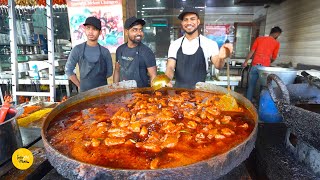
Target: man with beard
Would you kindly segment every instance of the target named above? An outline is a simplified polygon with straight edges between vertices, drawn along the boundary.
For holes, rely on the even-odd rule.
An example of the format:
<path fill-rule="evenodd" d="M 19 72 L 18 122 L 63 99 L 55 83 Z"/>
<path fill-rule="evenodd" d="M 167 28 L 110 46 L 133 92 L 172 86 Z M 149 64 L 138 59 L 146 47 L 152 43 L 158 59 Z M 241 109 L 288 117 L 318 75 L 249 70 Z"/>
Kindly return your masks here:
<path fill-rule="evenodd" d="M 273 27 L 270 32 L 269 36 L 259 37 L 255 40 L 250 52 L 249 53 L 246 58 L 245 62 L 243 63 L 243 67 L 246 67 L 249 60 L 253 55 L 254 53 L 254 57 L 252 61 L 252 65 L 249 72 L 248 87 L 246 96 L 251 102 L 252 100 L 257 81 L 259 77 L 258 71 L 258 67 L 260 66 L 264 66 L 268 67 L 277 57 L 278 52 L 280 47 L 280 43 L 276 39 L 281 35 L 282 31 L 281 28 L 277 27 Z"/>
<path fill-rule="evenodd" d="M 98 42 L 99 35 L 101 34 L 101 21 L 95 17 L 88 17 L 85 22 L 85 33 L 87 37 L 87 41 L 76 46 L 72 50 L 68 58 L 67 62 L 65 66 L 65 73 L 69 78 L 80 90 L 80 92 L 86 91 L 97 87 L 102 86 L 107 84 L 107 78 L 111 76 L 113 71 L 113 68 L 111 55 L 108 49 L 99 45 Z M 74 70 L 77 63 L 79 65 L 80 77 L 80 81 L 74 72 Z"/>
<path fill-rule="evenodd" d="M 127 37 L 127 43 L 123 44 L 117 48 L 116 53 L 116 60 L 115 69 L 114 73 L 113 80 L 116 83 L 120 81 L 127 80 L 135 80 L 138 87 L 146 87 L 150 86 L 150 79 L 152 80 L 157 74 L 157 72 L 155 56 L 151 49 L 145 45 L 141 42 L 144 36 L 143 29 L 144 24 L 145 26 L 145 21 L 137 18 L 133 16 L 126 20 L 124 25 L 125 29 L 125 33 Z"/>
<path fill-rule="evenodd" d="M 198 29 L 200 24 L 200 21 L 198 11 L 194 8 L 186 7 L 178 17 L 181 21 L 181 28 L 185 31 L 185 35 L 171 43 L 169 48 L 168 55 L 167 65 L 165 74 L 171 79 L 175 78 L 175 87 L 186 88 L 194 88 L 197 82 L 204 82 L 206 78 L 208 67 L 208 61 L 212 62 L 215 68 L 220 69 L 224 66 L 225 62 L 224 60 L 229 56 L 233 49 L 230 43 L 225 44 L 221 47 L 220 52 L 216 42 L 209 39 L 200 34 Z"/>

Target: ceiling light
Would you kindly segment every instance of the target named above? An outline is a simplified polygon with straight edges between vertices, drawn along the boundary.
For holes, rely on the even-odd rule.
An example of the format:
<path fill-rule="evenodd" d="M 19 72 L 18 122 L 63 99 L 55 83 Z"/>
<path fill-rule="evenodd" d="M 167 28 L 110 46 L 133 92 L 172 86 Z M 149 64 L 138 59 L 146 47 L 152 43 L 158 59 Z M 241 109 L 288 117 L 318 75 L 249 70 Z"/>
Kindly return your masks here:
<path fill-rule="evenodd" d="M 146 8 L 141 8 L 144 10 L 162 10 L 167 8 L 164 7 L 150 7 Z"/>
<path fill-rule="evenodd" d="M 160 1 L 161 0 L 157 0 L 155 1 L 159 3 Z"/>

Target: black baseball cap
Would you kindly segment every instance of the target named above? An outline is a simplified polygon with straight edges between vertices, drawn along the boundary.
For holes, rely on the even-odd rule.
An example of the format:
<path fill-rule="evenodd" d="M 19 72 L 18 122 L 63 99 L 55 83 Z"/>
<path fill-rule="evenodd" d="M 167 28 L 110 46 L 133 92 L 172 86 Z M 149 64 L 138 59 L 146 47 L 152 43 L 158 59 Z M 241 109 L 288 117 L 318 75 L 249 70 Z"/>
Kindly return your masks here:
<path fill-rule="evenodd" d="M 184 15 L 188 13 L 192 13 L 197 15 L 198 17 L 199 15 L 198 10 L 196 8 L 190 7 L 185 7 L 181 13 L 179 14 L 178 18 L 179 20 L 183 20 Z"/>
<path fill-rule="evenodd" d="M 139 19 L 134 16 L 132 17 L 131 17 L 126 20 L 124 25 L 125 29 L 129 29 L 133 23 L 138 22 L 143 26 L 145 25 L 145 21 L 143 19 Z"/>
<path fill-rule="evenodd" d="M 83 25 L 86 26 L 87 25 L 91 25 L 100 30 L 101 30 L 101 23 L 100 19 L 99 19 L 95 17 L 88 17 Z"/>

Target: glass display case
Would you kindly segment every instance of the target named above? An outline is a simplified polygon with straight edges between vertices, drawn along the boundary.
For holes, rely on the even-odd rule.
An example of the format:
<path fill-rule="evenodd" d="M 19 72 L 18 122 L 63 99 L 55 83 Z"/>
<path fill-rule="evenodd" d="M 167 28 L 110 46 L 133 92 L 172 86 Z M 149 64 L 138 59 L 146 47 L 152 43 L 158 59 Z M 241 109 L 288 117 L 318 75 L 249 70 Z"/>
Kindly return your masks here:
<path fill-rule="evenodd" d="M 16 7 L 15 11 L 16 15 L 17 41 L 17 60 L 19 67 L 26 66 L 19 64 L 31 61 L 37 61 L 46 60 L 48 56 L 47 54 L 48 52 L 46 35 L 47 33 L 47 24 L 45 15 L 46 9 L 43 7 Z M 65 23 L 68 18 L 67 9 L 66 7 L 54 7 L 53 10 L 54 18 L 53 16 L 54 34 L 56 40 L 55 45 L 55 59 L 60 60 L 66 60 L 71 48 L 66 46 L 70 41 L 69 23 Z M 0 28 L 0 72 L 11 71 L 10 39 L 9 34 L 8 7 L 2 6 L 0 8 L 1 13 L 0 16 L 0 21 L 1 25 Z M 22 70 L 27 72 L 30 68 L 23 69 L 19 68 L 19 72 Z"/>
<path fill-rule="evenodd" d="M 252 28 L 253 24 L 251 23 L 235 23 L 235 39 L 234 46 L 235 52 L 234 57 L 237 58 L 246 58 L 250 50 L 252 41 Z"/>

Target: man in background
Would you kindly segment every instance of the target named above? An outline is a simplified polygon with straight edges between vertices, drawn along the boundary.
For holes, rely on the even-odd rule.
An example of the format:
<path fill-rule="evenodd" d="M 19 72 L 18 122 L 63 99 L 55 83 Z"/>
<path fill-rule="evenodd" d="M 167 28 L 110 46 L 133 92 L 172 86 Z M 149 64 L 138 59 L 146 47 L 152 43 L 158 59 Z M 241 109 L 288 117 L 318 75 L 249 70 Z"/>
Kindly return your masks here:
<path fill-rule="evenodd" d="M 107 85 L 107 78 L 111 76 L 113 71 L 113 67 L 112 62 L 111 55 L 108 49 L 98 44 L 98 39 L 101 32 L 101 21 L 95 17 L 88 17 L 85 22 L 85 33 L 87 37 L 87 41 L 76 46 L 72 49 L 65 66 L 65 73 L 69 78 L 80 90 L 80 92 L 86 91 L 100 86 Z M 77 77 L 74 71 L 76 64 L 78 64 L 80 73 L 80 81 Z"/>
<path fill-rule="evenodd" d="M 269 67 L 271 63 L 275 61 L 279 52 L 280 44 L 277 40 L 277 38 L 281 35 L 282 31 L 281 28 L 277 27 L 273 27 L 270 32 L 269 36 L 259 37 L 255 40 L 253 45 L 243 64 L 243 67 L 247 67 L 249 59 L 254 55 L 249 73 L 248 86 L 246 97 L 251 101 L 252 101 L 253 96 L 256 84 L 259 77 L 258 71 L 258 67 L 261 66 Z"/>
<path fill-rule="evenodd" d="M 113 80 L 116 83 L 120 81 L 127 80 L 135 80 L 138 87 L 149 87 L 150 83 L 157 74 L 157 72 L 155 56 L 151 49 L 145 45 L 141 42 L 144 36 L 143 27 L 145 25 L 145 21 L 137 18 L 133 16 L 126 20 L 124 25 L 125 29 L 125 33 L 127 37 L 127 43 L 123 44 L 117 48 L 116 53 L 116 60 L 115 69 L 114 73 Z"/>
<path fill-rule="evenodd" d="M 215 68 L 220 69 L 224 66 L 225 62 L 225 58 L 229 56 L 233 49 L 232 44 L 224 44 L 219 50 L 217 42 L 211 40 L 200 34 L 199 29 L 200 22 L 199 15 L 197 9 L 190 7 L 186 7 L 177 18 L 181 21 L 181 28 L 185 31 L 185 35 L 171 43 L 168 52 L 168 57 L 166 70 L 165 74 L 172 80 L 175 76 L 175 87 L 194 89 L 197 82 L 205 82 L 207 74 L 208 66 L 208 61 L 211 61 Z M 173 86 L 170 83 L 169 86 Z"/>

